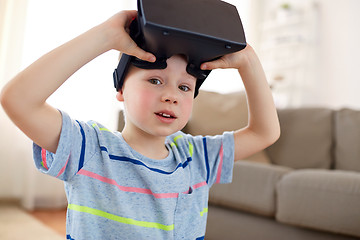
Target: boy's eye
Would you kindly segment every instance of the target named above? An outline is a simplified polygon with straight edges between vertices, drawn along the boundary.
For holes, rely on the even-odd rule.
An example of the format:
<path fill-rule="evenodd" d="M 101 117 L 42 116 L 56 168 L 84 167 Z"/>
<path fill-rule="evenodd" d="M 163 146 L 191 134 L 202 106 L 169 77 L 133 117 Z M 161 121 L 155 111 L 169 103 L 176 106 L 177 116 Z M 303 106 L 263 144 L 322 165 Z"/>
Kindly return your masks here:
<path fill-rule="evenodd" d="M 148 81 L 152 84 L 156 85 L 160 85 L 161 83 L 162 82 L 158 79 L 151 79 Z"/>
<path fill-rule="evenodd" d="M 190 91 L 190 88 L 188 86 L 184 85 L 180 85 L 179 88 L 180 90 L 186 92 Z"/>

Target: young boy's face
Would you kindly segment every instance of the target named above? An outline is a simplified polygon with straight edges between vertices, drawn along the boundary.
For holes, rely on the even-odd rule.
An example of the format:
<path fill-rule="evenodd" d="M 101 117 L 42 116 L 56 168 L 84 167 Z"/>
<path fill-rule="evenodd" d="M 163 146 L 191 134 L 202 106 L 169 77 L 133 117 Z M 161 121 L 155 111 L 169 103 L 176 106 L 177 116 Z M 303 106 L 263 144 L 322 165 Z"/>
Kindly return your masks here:
<path fill-rule="evenodd" d="M 187 61 L 181 56 L 175 55 L 167 60 L 167 68 L 160 70 L 156 69 L 148 70 L 141 69 L 131 66 L 125 80 L 123 88 L 117 95 L 118 100 L 124 102 L 126 122 L 125 128 L 133 133 L 137 132 L 141 134 L 145 133 L 154 136 L 158 136 L 165 137 L 182 129 L 186 124 L 191 114 L 193 103 L 196 78 L 186 72 Z"/>

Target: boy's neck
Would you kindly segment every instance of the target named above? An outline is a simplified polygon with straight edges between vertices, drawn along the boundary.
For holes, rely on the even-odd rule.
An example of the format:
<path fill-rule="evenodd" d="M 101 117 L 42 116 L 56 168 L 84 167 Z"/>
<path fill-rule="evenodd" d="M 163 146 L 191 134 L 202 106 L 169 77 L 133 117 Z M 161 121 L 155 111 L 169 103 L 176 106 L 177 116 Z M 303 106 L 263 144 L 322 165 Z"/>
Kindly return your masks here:
<path fill-rule="evenodd" d="M 154 159 L 160 160 L 165 158 L 168 156 L 169 152 L 165 145 L 165 141 L 166 137 L 156 137 L 151 135 L 145 134 L 129 134 L 129 133 L 125 128 L 122 132 L 122 136 L 123 138 L 129 146 L 139 153 L 149 158 Z"/>

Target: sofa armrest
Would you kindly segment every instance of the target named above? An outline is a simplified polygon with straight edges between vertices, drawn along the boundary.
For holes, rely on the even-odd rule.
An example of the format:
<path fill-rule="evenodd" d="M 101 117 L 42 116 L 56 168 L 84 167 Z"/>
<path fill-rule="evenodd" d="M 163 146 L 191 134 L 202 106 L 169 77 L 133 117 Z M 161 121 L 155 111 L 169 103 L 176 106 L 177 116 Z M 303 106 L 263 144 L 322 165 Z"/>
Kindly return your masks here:
<path fill-rule="evenodd" d="M 210 191 L 210 203 L 258 214 L 266 216 L 275 216 L 275 191 L 277 183 L 284 174 L 288 173 L 292 169 L 285 167 L 277 166 L 269 164 L 265 164 L 243 161 L 237 161 L 234 165 L 233 180 L 231 184 L 215 184 Z"/>
<path fill-rule="evenodd" d="M 294 171 L 286 175 L 279 183 L 277 189 L 277 193 L 278 199 L 276 219 L 281 222 L 289 224 L 338 233 L 348 234 L 360 237 L 360 173 L 347 171 L 316 170 L 312 169 Z"/>

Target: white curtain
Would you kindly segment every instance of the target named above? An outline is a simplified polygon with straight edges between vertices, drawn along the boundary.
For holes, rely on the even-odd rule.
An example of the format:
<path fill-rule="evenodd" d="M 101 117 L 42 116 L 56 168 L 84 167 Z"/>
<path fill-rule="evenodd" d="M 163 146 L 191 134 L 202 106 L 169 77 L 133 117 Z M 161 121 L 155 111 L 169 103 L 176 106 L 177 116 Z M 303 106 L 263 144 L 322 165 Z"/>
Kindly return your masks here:
<path fill-rule="evenodd" d="M 4 81 L 16 72 L 17 72 L 20 66 L 23 40 L 24 34 L 24 30 L 26 15 L 26 8 L 27 0 L 20 0 L 16 1 L 6 0 L 0 0 L 0 65 L 0 86 L 4 85 Z"/>
<path fill-rule="evenodd" d="M 1 107 L 0 115 L 0 198 L 20 201 L 25 208 L 32 209 L 36 206 L 48 207 L 52 206 L 59 207 L 63 206 L 66 202 L 63 187 L 61 183 L 53 179 L 46 178 L 35 170 L 32 160 L 32 142 L 20 131 L 19 131 L 9 119 Z M 0 88 L 23 68 L 24 48 L 28 8 L 28 0 L 0 0 L 0 7 Z"/>
<path fill-rule="evenodd" d="M 23 199 L 25 176 L 25 170 L 31 159 L 31 149 L 29 140 L 13 125 L 4 112 L 0 107 L 0 194 L 0 198 L 5 199 Z M 1 89 L 7 81 L 19 71 L 21 67 L 22 51 L 25 23 L 26 18 L 27 0 L 21 0 L 16 1 L 8 0 L 1 0 L 0 3 L 0 86 Z"/>

